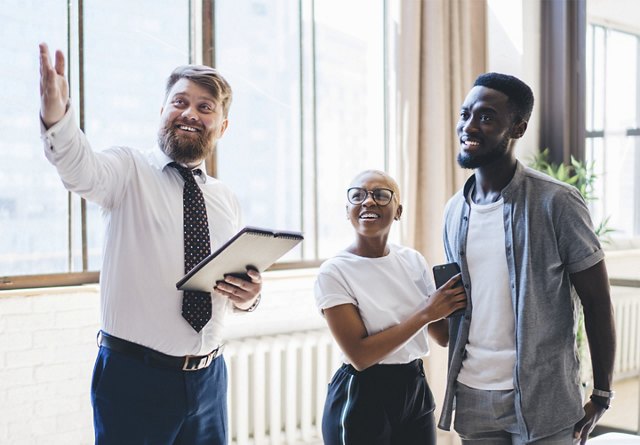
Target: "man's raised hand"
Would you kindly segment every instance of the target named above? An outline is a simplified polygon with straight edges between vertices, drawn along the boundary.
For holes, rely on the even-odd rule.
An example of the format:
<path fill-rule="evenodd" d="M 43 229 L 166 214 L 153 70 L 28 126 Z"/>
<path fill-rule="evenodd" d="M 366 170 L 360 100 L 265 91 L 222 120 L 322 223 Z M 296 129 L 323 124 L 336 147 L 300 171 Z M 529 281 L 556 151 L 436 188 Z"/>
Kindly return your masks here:
<path fill-rule="evenodd" d="M 40 43 L 39 47 L 40 55 L 40 85 L 41 107 L 41 117 L 45 126 L 49 128 L 62 119 L 66 111 L 69 98 L 69 90 L 68 83 L 64 75 L 65 60 L 64 55 L 59 49 L 55 54 L 55 66 L 52 66 L 49 55 L 49 50 L 46 43 Z"/>

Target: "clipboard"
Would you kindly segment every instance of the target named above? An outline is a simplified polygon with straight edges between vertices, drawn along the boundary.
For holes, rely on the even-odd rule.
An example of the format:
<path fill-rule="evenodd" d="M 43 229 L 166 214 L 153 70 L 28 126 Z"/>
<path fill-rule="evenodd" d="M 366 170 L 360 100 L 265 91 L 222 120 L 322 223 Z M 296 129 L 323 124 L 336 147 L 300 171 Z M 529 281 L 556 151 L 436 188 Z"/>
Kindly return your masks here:
<path fill-rule="evenodd" d="M 273 231 L 269 229 L 247 226 L 241 230 L 217 250 L 206 257 L 175 284 L 178 290 L 190 290 L 210 292 L 217 281 L 224 280 L 224 275 L 246 276 L 246 267 L 253 267 L 261 273 L 301 242 L 304 238 L 302 233 L 293 231 Z"/>

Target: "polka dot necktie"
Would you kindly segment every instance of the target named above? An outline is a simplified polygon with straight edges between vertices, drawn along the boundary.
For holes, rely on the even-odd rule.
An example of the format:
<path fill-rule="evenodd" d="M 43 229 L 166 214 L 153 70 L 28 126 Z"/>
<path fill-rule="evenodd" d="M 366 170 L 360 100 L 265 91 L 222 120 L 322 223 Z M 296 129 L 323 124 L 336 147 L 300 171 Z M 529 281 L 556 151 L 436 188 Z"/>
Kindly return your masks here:
<path fill-rule="evenodd" d="M 202 173 L 200 169 L 191 170 L 172 161 L 169 165 L 177 169 L 185 181 L 183 191 L 183 219 L 184 241 L 184 259 L 185 273 L 189 271 L 194 267 L 211 252 L 208 222 L 205 204 L 202 192 L 197 184 L 193 175 Z M 193 328 L 196 332 L 200 332 L 211 318 L 212 312 L 211 294 L 207 292 L 195 291 L 183 291 L 182 316 Z"/>

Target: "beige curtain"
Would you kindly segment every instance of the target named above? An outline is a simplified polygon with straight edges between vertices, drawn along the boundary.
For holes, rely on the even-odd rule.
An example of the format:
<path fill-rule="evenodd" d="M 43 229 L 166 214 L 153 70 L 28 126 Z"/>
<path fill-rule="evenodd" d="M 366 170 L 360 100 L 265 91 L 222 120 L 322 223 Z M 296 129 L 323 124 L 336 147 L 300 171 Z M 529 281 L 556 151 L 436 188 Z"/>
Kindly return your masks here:
<path fill-rule="evenodd" d="M 430 264 L 443 261 L 442 234 L 442 213 L 447 200 L 459 189 L 470 172 L 460 169 L 456 161 L 458 146 L 455 130 L 459 107 L 477 75 L 485 71 L 486 61 L 486 0 L 397 0 L 392 5 L 391 62 L 395 76 L 396 90 L 391 94 L 392 112 L 392 146 L 397 148 L 395 158 L 391 159 L 390 169 L 399 181 L 405 206 L 401 229 L 402 243 L 413 247 L 422 252 Z"/>
<path fill-rule="evenodd" d="M 389 83 L 396 88 L 391 94 L 391 146 L 396 148 L 394 155 L 390 157 L 390 170 L 399 182 L 405 207 L 401 222 L 401 242 L 422 252 L 431 266 L 444 260 L 442 241 L 442 217 L 445 203 L 462 185 L 471 172 L 462 170 L 457 164 L 458 144 L 455 129 L 460 105 L 478 74 L 486 71 L 486 0 L 393 0 L 391 4 L 392 20 L 390 54 L 392 66 Z M 436 417 L 443 400 L 447 370 L 447 351 L 431 341 L 431 354 L 425 361 L 427 376 L 437 404 Z M 438 443 L 445 445 L 459 445 L 459 439 L 455 432 L 438 431 Z"/>

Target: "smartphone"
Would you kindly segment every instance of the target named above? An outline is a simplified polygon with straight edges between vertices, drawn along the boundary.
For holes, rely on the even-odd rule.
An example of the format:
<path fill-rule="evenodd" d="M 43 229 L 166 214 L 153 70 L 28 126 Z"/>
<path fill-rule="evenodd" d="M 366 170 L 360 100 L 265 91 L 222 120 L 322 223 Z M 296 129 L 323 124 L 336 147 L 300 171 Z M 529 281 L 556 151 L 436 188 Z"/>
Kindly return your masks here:
<path fill-rule="evenodd" d="M 459 273 L 460 273 L 460 269 L 457 263 L 453 262 L 452 263 L 448 263 L 434 266 L 433 269 L 434 280 L 437 288 L 439 288 L 447 282 L 450 278 Z M 450 314 L 447 318 L 460 315 L 464 313 L 465 309 L 464 308 Z"/>

